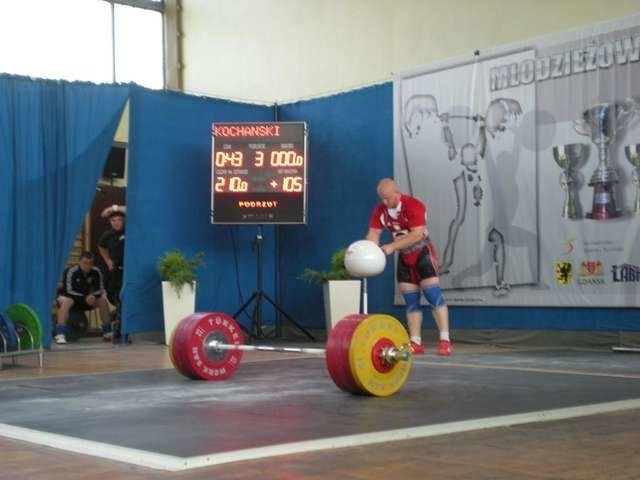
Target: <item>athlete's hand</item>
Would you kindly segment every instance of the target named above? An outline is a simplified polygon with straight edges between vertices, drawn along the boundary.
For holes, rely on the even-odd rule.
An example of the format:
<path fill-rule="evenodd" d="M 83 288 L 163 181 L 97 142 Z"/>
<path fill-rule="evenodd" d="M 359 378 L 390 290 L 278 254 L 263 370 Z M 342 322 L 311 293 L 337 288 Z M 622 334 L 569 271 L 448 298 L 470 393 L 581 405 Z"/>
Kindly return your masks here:
<path fill-rule="evenodd" d="M 390 255 L 394 253 L 395 252 L 395 248 L 393 244 L 391 243 L 383 245 L 380 247 L 382 250 L 386 255 Z"/>

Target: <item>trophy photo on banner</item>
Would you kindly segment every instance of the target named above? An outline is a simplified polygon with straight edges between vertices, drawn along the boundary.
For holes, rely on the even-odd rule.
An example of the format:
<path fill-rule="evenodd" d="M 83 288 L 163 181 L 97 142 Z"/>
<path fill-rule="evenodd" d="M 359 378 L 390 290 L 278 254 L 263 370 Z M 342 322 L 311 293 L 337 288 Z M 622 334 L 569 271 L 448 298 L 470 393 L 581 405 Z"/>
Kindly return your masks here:
<path fill-rule="evenodd" d="M 584 163 L 589 154 L 589 145 L 581 143 L 559 145 L 553 147 L 553 155 L 556 163 L 562 170 L 559 180 L 561 187 L 564 193 L 564 199 L 561 216 L 568 219 L 578 219 L 582 218 L 582 210 L 577 193 L 581 183 L 582 176 L 576 172 Z"/>
<path fill-rule="evenodd" d="M 613 142 L 618 131 L 624 128 L 633 112 L 634 101 L 627 100 L 622 102 L 604 103 L 596 105 L 584 111 L 580 119 L 574 121 L 574 129 L 581 135 L 589 136 L 598 149 L 599 162 L 591 177 L 589 185 L 594 188 L 592 211 L 586 214 L 587 218 L 598 220 L 606 220 L 621 216 L 622 212 L 616 208 L 616 198 L 614 186 L 620 181 L 616 168 L 611 166 L 609 159 L 609 147 Z"/>
<path fill-rule="evenodd" d="M 640 215 L 640 144 L 625 145 L 625 156 L 634 168 L 632 174 L 632 182 L 635 186 L 635 195 L 634 208 L 633 210 L 636 215 Z"/>

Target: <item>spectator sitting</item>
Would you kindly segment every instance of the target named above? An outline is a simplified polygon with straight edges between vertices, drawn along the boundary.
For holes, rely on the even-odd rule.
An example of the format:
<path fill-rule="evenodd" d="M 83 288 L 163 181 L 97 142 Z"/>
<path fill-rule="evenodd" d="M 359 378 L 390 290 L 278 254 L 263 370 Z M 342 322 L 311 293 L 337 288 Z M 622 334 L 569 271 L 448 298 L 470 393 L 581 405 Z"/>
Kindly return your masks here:
<path fill-rule="evenodd" d="M 64 271 L 62 281 L 62 288 L 57 300 L 58 305 L 57 320 L 54 339 L 56 344 L 66 344 L 67 322 L 69 318 L 69 313 L 72 308 L 84 311 L 99 308 L 102 324 L 104 341 L 111 341 L 112 336 L 109 315 L 109 306 L 106 298 L 102 274 L 98 268 L 94 266 L 94 255 L 90 252 L 86 251 L 81 254 L 77 265 L 71 266 Z"/>

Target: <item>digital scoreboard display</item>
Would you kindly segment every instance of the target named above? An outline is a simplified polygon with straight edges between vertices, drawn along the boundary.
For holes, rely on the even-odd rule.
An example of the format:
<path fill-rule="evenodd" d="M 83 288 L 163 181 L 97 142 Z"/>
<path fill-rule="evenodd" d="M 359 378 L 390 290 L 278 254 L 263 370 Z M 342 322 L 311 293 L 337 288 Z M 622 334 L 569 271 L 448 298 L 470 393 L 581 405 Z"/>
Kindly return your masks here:
<path fill-rule="evenodd" d="M 305 122 L 266 122 L 262 123 L 213 123 L 212 130 L 211 223 L 286 224 L 306 223 L 307 147 L 307 130 Z"/>

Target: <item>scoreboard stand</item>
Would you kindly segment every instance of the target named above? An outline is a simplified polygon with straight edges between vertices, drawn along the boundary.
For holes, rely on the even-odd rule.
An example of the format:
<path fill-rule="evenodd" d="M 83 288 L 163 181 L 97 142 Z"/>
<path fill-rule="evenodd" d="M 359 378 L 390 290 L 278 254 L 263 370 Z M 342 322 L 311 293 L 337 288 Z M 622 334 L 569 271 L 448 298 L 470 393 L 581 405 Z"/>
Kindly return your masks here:
<path fill-rule="evenodd" d="M 250 337 L 263 338 L 264 334 L 262 327 L 262 300 L 264 299 L 270 303 L 284 318 L 296 327 L 308 337 L 312 341 L 316 340 L 311 333 L 298 323 L 263 290 L 263 226 L 258 224 L 258 228 L 254 242 L 257 252 L 257 288 L 243 305 L 232 315 L 235 319 L 255 301 L 255 303 L 251 318 L 251 323 L 250 328 L 247 333 Z"/>

